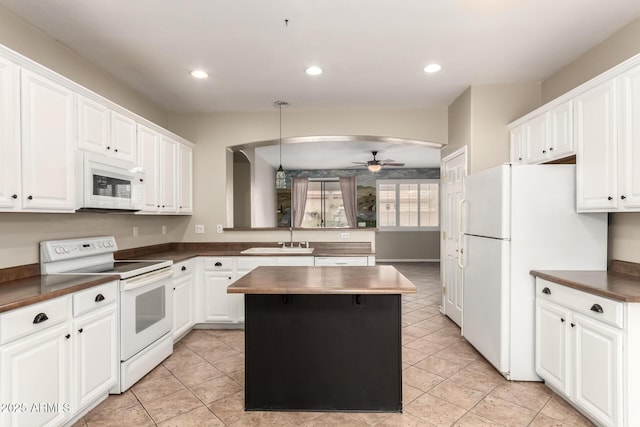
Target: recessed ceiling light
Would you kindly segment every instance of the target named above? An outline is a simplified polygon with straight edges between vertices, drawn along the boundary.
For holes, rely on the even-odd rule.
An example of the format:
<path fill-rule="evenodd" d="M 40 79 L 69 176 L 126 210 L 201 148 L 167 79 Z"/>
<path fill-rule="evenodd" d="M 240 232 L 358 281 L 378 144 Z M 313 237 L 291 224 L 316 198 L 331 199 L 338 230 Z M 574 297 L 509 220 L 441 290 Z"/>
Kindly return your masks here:
<path fill-rule="evenodd" d="M 202 70 L 194 70 L 190 73 L 192 77 L 196 78 L 203 79 L 208 77 L 208 73 Z"/>
<path fill-rule="evenodd" d="M 305 71 L 308 75 L 313 75 L 313 76 L 322 74 L 323 70 L 319 67 L 315 66 L 310 66 L 312 67 L 308 67 Z"/>
<path fill-rule="evenodd" d="M 433 63 L 428 65 L 424 68 L 424 72 L 429 73 L 434 73 L 438 71 L 442 68 L 440 64 Z"/>

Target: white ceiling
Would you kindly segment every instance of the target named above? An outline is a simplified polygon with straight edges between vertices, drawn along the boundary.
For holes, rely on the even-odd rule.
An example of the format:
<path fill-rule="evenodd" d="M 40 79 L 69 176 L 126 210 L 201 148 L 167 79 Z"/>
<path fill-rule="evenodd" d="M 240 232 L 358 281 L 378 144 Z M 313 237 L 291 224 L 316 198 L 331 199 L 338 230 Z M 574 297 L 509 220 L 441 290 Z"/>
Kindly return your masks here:
<path fill-rule="evenodd" d="M 635 18 L 640 15 L 640 0 L 328 0 L 314 1 L 292 0 L 47 0 L 0 0 L 0 4 L 106 70 L 169 111 L 192 112 L 271 110 L 276 99 L 285 99 L 295 108 L 373 107 L 377 108 L 448 106 L 468 85 L 542 80 Z M 196 80 L 188 75 L 193 68 L 203 68 L 211 74 L 208 80 Z M 442 72 L 430 75 L 423 72 L 424 66 L 432 62 L 443 64 Z M 303 70 L 313 64 L 325 69 L 321 76 L 308 77 Z"/>
<path fill-rule="evenodd" d="M 352 162 L 365 162 L 372 159 L 371 150 L 378 150 L 377 160 L 384 160 L 390 159 L 405 164 L 404 168 L 411 168 L 440 167 L 440 149 L 432 148 L 416 145 L 403 145 L 368 141 L 330 142 L 325 141 L 290 144 L 282 144 L 282 165 L 285 170 L 296 169 L 304 170 L 311 169 L 342 169 L 354 166 Z M 274 168 L 279 167 L 279 149 L 277 145 L 255 148 L 255 154 L 263 159 Z"/>

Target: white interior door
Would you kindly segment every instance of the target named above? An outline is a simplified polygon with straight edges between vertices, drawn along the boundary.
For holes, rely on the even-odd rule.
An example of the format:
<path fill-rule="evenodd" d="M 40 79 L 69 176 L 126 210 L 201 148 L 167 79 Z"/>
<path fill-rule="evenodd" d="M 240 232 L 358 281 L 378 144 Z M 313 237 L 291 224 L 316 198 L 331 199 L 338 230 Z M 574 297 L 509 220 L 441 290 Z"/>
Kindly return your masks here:
<path fill-rule="evenodd" d="M 443 175 L 442 185 L 441 216 L 442 235 L 441 258 L 441 278 L 443 289 L 443 310 L 445 314 L 461 327 L 462 325 L 462 270 L 459 265 L 461 229 L 460 206 L 464 194 L 463 179 L 466 174 L 466 147 L 443 159 L 441 170 Z"/>

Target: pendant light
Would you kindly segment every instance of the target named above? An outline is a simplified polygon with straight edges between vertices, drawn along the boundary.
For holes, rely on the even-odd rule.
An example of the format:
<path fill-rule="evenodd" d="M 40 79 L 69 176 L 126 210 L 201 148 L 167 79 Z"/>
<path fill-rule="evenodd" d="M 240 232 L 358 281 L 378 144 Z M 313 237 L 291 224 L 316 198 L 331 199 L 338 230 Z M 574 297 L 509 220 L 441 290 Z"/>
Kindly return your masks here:
<path fill-rule="evenodd" d="M 286 176 L 284 170 L 282 166 L 282 107 L 288 106 L 288 103 L 285 101 L 277 101 L 274 103 L 279 109 L 279 151 L 280 155 L 279 160 L 279 167 L 276 172 L 276 176 L 275 183 L 276 189 L 286 189 Z"/>

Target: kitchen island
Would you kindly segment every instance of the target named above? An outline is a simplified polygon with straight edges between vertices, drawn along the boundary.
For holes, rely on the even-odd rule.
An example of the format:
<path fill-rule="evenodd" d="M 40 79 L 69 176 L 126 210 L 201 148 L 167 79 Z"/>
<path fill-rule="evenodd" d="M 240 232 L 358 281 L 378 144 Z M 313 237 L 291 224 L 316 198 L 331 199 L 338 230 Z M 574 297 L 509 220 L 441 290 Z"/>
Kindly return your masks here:
<path fill-rule="evenodd" d="M 258 267 L 228 287 L 228 292 L 245 294 L 245 410 L 352 411 L 377 411 L 400 412 L 402 408 L 401 311 L 401 294 L 417 292 L 415 286 L 392 266 L 369 267 Z"/>

